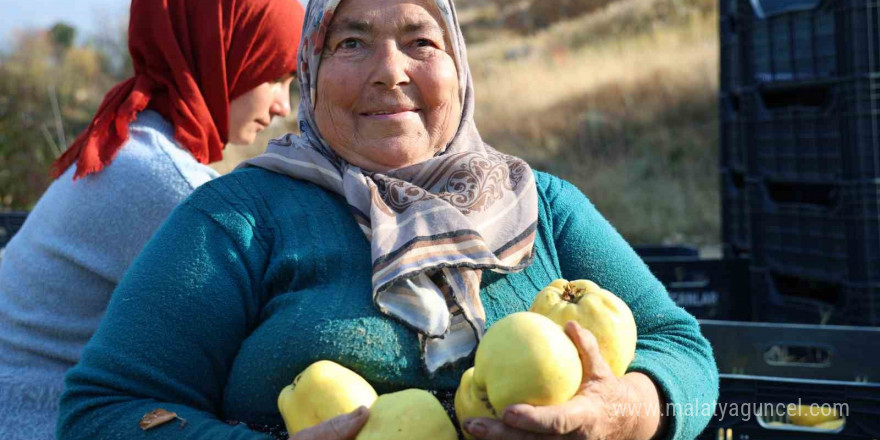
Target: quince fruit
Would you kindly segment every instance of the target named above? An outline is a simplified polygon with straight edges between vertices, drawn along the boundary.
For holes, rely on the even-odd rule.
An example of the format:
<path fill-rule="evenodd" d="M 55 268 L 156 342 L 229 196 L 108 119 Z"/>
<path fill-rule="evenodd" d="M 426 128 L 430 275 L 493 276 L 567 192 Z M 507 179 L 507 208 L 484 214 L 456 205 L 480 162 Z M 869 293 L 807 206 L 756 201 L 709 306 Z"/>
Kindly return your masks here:
<path fill-rule="evenodd" d="M 841 419 L 837 419 L 818 423 L 819 424 L 812 425 L 813 428 L 824 430 L 832 431 L 836 431 L 844 425 L 844 419 L 840 418 Z"/>
<path fill-rule="evenodd" d="M 496 322 L 486 333 L 478 346 L 475 359 L 475 366 L 464 373 L 455 397 L 456 415 L 461 425 L 467 418 L 480 417 L 499 418 L 504 408 L 512 404 L 523 403 L 539 406 L 561 404 L 571 399 L 581 384 L 583 371 L 578 352 L 574 344 L 556 323 L 541 315 L 529 312 L 518 312 L 510 315 Z M 473 438 L 465 433 L 467 439 Z"/>
<path fill-rule="evenodd" d="M 279 395 L 277 403 L 289 435 L 313 426 L 337 416 L 351 412 L 362 406 L 370 407 L 377 399 L 377 394 L 370 384 L 357 373 L 334 362 L 323 360 L 312 364 L 300 373 L 291 384 L 285 387 Z"/>
<path fill-rule="evenodd" d="M 466 419 L 478 417 L 485 418 L 497 418 L 494 410 L 489 400 L 485 389 L 479 389 L 473 384 L 474 366 L 465 371 L 461 378 L 459 387 L 456 392 L 454 400 L 454 405 L 456 416 L 461 427 Z M 472 438 L 465 432 L 465 437 L 469 439 Z"/>
<path fill-rule="evenodd" d="M 622 377 L 635 356 L 637 329 L 632 312 L 623 300 L 589 280 L 568 281 L 563 279 L 557 279 L 552 282 L 537 295 L 530 307 L 530 311 L 546 316 L 561 326 L 570 321 L 575 321 L 582 327 L 588 330 L 596 337 L 601 355 L 611 368 L 612 372 L 618 377 Z"/>
<path fill-rule="evenodd" d="M 442 440 L 457 440 L 458 436 L 455 428 L 441 404 L 436 397 L 426 391 L 418 389 L 409 389 L 401 391 L 382 395 L 373 403 L 368 420 L 357 436 L 355 440 L 406 440 L 419 439 Z"/>
<path fill-rule="evenodd" d="M 820 407 L 812 407 L 809 405 L 796 405 L 788 408 L 788 414 L 790 423 L 799 426 L 814 426 L 822 423 L 835 421 L 841 418 L 836 410 L 832 409 L 824 409 Z M 840 423 L 842 424 L 842 418 Z M 831 429 L 837 429 L 835 427 Z"/>

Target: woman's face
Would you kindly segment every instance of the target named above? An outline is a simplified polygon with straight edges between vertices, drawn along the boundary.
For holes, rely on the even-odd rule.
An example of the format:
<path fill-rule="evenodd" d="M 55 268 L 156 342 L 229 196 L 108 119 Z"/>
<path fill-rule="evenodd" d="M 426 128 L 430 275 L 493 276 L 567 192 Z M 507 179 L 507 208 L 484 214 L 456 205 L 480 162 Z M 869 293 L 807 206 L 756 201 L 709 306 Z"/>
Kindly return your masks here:
<path fill-rule="evenodd" d="M 236 144 L 251 144 L 255 139 L 257 134 L 267 128 L 275 116 L 286 117 L 290 112 L 290 85 L 295 75 L 289 74 L 275 81 L 263 83 L 231 101 L 229 113 L 229 131 L 228 142 Z"/>
<path fill-rule="evenodd" d="M 315 119 L 318 129 L 331 148 L 345 160 L 365 170 L 384 171 L 422 162 L 445 148 L 457 130 L 461 113 L 457 72 L 448 37 L 443 30 L 442 19 L 430 0 L 344 0 L 336 10 L 328 31 L 317 81 Z"/>

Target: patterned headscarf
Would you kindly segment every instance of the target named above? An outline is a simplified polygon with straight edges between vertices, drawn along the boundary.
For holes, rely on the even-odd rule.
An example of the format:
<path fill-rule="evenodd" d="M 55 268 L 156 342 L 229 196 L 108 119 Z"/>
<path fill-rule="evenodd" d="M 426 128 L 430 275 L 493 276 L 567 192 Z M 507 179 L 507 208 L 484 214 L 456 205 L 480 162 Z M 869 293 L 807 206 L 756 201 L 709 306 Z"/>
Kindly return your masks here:
<path fill-rule="evenodd" d="M 329 25 L 341 0 L 311 0 L 308 4 L 299 53 L 298 68 L 302 100 L 299 109 L 301 136 L 290 134 L 272 141 L 264 154 L 244 162 L 240 167 L 256 166 L 315 183 L 344 197 L 359 225 L 371 243 L 373 301 L 380 311 L 397 319 L 419 333 L 424 363 L 430 374 L 472 354 L 484 331 L 485 313 L 479 294 L 482 269 L 505 273 L 521 270 L 531 264 L 538 211 L 536 186 L 531 168 L 521 159 L 501 153 L 483 143 L 474 123 L 474 94 L 464 43 L 454 7 L 450 0 L 434 0 L 450 38 L 458 72 L 462 115 L 457 132 L 444 151 L 421 163 L 382 173 L 360 169 L 339 157 L 320 135 L 314 119 L 314 105 L 318 70 Z"/>

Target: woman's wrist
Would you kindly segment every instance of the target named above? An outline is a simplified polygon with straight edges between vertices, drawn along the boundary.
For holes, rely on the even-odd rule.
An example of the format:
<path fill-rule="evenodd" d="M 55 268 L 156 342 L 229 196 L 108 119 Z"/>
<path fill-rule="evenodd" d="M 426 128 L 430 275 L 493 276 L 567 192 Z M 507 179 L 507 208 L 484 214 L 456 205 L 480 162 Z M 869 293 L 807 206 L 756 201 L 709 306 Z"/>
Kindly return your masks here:
<path fill-rule="evenodd" d="M 651 378 L 643 373 L 637 372 L 631 372 L 624 375 L 622 379 L 628 386 L 632 394 L 630 402 L 635 407 L 622 409 L 627 417 L 632 419 L 630 425 L 633 429 L 631 438 L 639 440 L 656 440 L 664 437 L 668 421 L 664 413 L 665 401 L 657 386 Z"/>

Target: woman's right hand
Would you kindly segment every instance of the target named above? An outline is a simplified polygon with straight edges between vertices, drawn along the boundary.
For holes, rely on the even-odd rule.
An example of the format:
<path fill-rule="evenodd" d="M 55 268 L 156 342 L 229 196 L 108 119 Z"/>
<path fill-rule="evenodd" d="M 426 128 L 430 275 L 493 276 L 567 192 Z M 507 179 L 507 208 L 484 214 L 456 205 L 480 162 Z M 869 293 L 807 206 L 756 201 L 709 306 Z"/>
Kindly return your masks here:
<path fill-rule="evenodd" d="M 287 440 L 353 440 L 366 422 L 369 416 L 369 410 L 363 406 L 350 413 L 341 415 L 304 430 L 298 432 Z"/>

